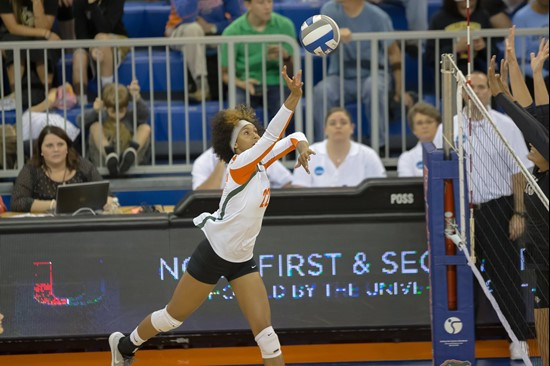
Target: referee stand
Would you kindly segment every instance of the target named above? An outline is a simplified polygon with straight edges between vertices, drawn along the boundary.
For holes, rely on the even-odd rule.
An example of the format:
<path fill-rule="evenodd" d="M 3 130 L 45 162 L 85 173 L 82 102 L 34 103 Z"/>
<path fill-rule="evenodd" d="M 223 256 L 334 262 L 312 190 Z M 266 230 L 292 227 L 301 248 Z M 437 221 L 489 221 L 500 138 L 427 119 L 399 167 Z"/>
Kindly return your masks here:
<path fill-rule="evenodd" d="M 448 143 L 444 143 L 444 150 L 438 149 L 431 143 L 423 143 L 424 181 L 428 245 L 430 262 L 430 292 L 433 362 L 435 366 L 475 366 L 475 331 L 473 289 L 473 275 L 464 254 L 446 240 L 445 231 L 449 222 L 453 224 L 456 217 L 456 229 L 469 222 L 468 210 L 466 210 L 465 222 L 461 222 L 461 216 L 458 211 L 460 201 L 459 186 L 459 159 Z M 443 133 L 449 142 L 453 140 L 453 112 L 452 108 L 453 94 L 452 84 L 453 78 L 450 67 L 446 67 L 445 57 L 442 57 L 443 105 Z M 466 244 L 469 248 L 469 233 L 467 228 L 466 233 Z M 467 202 L 467 195 L 464 195 L 464 207 L 468 207 Z"/>

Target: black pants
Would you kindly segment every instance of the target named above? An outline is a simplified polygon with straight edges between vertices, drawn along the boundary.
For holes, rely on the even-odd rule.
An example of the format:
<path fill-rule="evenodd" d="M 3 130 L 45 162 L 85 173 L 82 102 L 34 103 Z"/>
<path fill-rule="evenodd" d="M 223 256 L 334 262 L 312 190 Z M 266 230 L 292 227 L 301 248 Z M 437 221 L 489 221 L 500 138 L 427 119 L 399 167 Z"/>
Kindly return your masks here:
<path fill-rule="evenodd" d="M 521 287 L 520 262 L 519 247 L 509 239 L 509 223 L 513 213 L 513 197 L 502 197 L 480 205 L 474 212 L 475 222 L 475 247 L 478 265 L 483 265 L 487 279 L 491 280 L 492 293 L 496 300 L 503 314 L 508 321 L 519 340 L 526 340 L 530 334 L 526 316 L 525 298 Z"/>

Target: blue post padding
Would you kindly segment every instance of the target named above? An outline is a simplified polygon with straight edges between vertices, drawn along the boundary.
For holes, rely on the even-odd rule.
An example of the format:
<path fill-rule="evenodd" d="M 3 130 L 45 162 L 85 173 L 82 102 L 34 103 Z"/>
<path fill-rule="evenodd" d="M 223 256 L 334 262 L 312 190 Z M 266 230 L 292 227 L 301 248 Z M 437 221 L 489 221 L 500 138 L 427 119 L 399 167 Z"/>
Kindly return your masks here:
<path fill-rule="evenodd" d="M 460 215 L 458 171 L 459 167 L 457 153 L 451 152 L 451 160 L 444 160 L 443 151 L 436 149 L 432 143 L 423 143 L 423 149 L 426 214 L 428 241 L 430 260 L 430 289 L 432 328 L 433 356 L 433 364 L 439 366 L 446 366 L 452 360 L 460 361 L 465 365 L 475 365 L 475 332 L 472 272 L 463 253 L 458 250 L 456 256 L 449 256 L 445 255 L 444 214 L 444 181 L 449 179 L 453 181 L 455 201 L 455 215 L 458 227 L 462 225 Z M 457 271 L 457 310 L 453 311 L 448 309 L 447 283 L 447 265 L 456 265 Z M 466 226 L 469 230 L 469 220 L 467 212 L 466 221 Z M 465 194 L 465 207 L 468 207 L 467 194 Z M 467 230 L 467 239 L 470 231 Z"/>

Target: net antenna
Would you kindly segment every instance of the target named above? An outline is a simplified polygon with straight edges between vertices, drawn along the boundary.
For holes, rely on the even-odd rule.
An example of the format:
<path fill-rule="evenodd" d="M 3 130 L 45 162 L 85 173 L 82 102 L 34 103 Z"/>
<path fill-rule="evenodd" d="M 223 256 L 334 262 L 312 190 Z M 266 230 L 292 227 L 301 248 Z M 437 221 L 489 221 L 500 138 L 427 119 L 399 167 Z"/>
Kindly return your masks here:
<path fill-rule="evenodd" d="M 488 123 L 492 132 L 498 139 L 497 143 L 503 146 L 527 183 L 528 187 L 533 190 L 534 198 L 540 200 L 548 215 L 549 201 L 532 175 L 497 127 L 496 123 L 472 88 L 469 81 L 462 73 L 454 61 L 452 55 L 442 55 L 443 63 L 443 71 L 453 76 L 457 83 L 457 94 L 456 99 L 458 132 L 457 147 L 453 142 L 452 122 L 445 127 L 451 130 L 444 131 L 443 145 L 445 149 L 452 149 L 457 151 L 459 162 L 460 215 L 462 223 L 465 223 L 466 209 L 463 198 L 465 194 L 465 181 L 464 177 L 465 163 L 463 130 L 464 118 L 462 111 L 464 106 L 463 101 L 463 96 L 467 97 L 469 125 L 469 163 L 469 169 L 470 225 L 472 229 L 476 219 L 473 214 L 473 194 L 474 186 L 472 178 L 474 145 L 472 144 L 471 121 L 472 106 L 479 111 L 484 119 L 482 123 Z M 499 305 L 487 285 L 480 271 L 475 264 L 475 256 L 474 247 L 471 245 L 471 254 L 466 245 L 466 229 L 464 224 L 460 228 L 455 224 L 453 229 L 446 225 L 445 232 L 447 238 L 453 241 L 467 258 L 470 267 L 498 316 L 512 342 L 518 345 L 519 341 L 508 320 L 503 314 Z M 526 366 L 533 365 L 526 351 L 522 351 L 522 358 Z M 470 242 L 474 243 L 474 231 L 473 228 L 470 232 Z"/>

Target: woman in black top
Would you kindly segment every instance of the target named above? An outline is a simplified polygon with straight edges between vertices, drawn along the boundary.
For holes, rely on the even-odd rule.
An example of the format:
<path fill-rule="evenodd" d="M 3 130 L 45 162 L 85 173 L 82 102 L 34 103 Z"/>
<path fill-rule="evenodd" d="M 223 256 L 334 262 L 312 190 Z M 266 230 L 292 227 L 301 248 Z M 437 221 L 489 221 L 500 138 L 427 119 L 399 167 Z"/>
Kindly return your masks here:
<path fill-rule="evenodd" d="M 63 129 L 50 125 L 43 129 L 38 138 L 31 161 L 24 166 L 17 177 L 12 194 L 11 211 L 22 212 L 43 213 L 54 210 L 56 206 L 55 198 L 58 185 L 78 183 L 103 180 L 101 176 L 93 164 L 87 160 L 80 157 L 74 148 L 70 139 Z M 109 197 L 106 206 L 110 206 L 113 198 Z"/>
<path fill-rule="evenodd" d="M 466 0 L 444 0 L 442 8 L 433 16 L 430 22 L 429 30 L 461 31 L 466 30 L 467 22 Z M 456 64 L 465 75 L 467 74 L 467 63 L 468 59 L 467 50 L 466 35 L 454 41 L 446 39 L 440 40 L 440 45 L 439 54 L 435 55 L 435 40 L 428 40 L 426 48 L 426 60 L 428 64 L 433 66 L 439 63 L 439 58 L 441 54 L 448 53 L 453 54 L 453 44 L 454 42 L 457 55 Z M 488 15 L 480 6 L 481 0 L 470 0 L 470 26 L 472 30 L 488 29 L 492 28 Z M 483 71 L 487 70 L 487 57 L 486 52 L 487 42 L 485 38 L 472 39 L 472 70 L 478 70 Z M 493 43 L 492 55 L 497 51 Z M 438 57 L 437 61 L 434 57 Z"/>
<path fill-rule="evenodd" d="M 61 39 L 57 35 L 51 31 L 57 13 L 58 5 L 58 0 L 2 0 L 0 3 L 0 42 L 17 42 L 33 40 L 48 40 L 53 41 Z M 32 63 L 36 68 L 37 75 L 43 85 L 46 85 L 46 75 L 44 61 L 44 50 L 37 49 L 29 51 L 29 56 Z M 4 51 L 5 63 L 7 67 L 7 72 L 11 90 L 13 93 L 15 84 L 13 52 L 9 51 Z M 53 78 L 53 71 L 59 58 L 59 50 L 48 50 L 47 55 L 48 62 L 47 79 L 48 85 L 51 85 Z M 21 52 L 22 74 L 25 70 L 26 64 L 26 52 Z"/>

